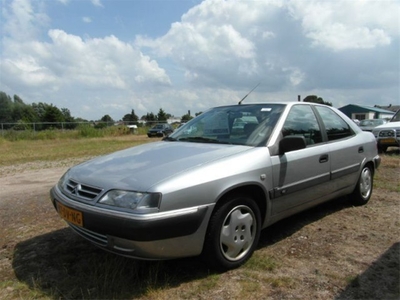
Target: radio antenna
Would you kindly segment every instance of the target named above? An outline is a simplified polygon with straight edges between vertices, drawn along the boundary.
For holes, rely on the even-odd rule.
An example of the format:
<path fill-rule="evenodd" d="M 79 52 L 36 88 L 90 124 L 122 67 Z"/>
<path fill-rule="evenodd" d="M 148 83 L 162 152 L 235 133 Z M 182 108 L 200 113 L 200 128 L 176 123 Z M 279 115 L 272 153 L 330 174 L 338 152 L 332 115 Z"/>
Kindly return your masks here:
<path fill-rule="evenodd" d="M 251 92 L 257 88 L 260 83 L 258 83 L 254 88 L 241 99 L 238 103 L 238 105 L 241 105 L 242 101 L 245 100 L 245 99 Z"/>

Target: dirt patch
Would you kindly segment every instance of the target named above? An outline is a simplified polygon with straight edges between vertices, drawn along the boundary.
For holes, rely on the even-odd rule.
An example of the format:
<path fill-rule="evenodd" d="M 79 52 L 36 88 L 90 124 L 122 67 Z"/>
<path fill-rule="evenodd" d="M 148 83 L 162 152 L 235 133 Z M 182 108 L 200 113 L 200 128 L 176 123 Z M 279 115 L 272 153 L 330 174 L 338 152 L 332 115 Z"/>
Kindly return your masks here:
<path fill-rule="evenodd" d="M 249 298 L 280 299 L 399 299 L 400 216 L 399 191 L 376 187 L 371 202 L 361 207 L 350 206 L 347 198 L 340 198 L 280 222 L 263 231 L 258 249 L 251 260 L 241 268 L 221 274 L 211 275 L 198 258 L 192 258 L 161 262 L 142 262 L 113 255 L 96 248 L 73 233 L 57 215 L 49 199 L 49 190 L 69 167 L 85 159 L 51 162 L 40 162 L 0 168 L 0 299 L 41 298 L 81 299 L 120 298 L 164 299 L 168 298 L 225 299 Z M 376 175 L 381 180 L 398 186 L 400 176 L 399 159 L 389 162 L 389 157 L 384 156 L 382 166 Z"/>

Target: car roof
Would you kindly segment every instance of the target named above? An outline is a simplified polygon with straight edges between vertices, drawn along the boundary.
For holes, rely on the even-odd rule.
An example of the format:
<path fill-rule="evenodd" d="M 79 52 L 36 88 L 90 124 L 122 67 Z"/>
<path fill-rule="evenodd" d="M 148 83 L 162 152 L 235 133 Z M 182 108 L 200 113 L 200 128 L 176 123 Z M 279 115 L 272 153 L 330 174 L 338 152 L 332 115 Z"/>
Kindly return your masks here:
<path fill-rule="evenodd" d="M 321 106 L 333 108 L 335 109 L 334 107 L 323 104 L 311 102 L 291 101 L 276 101 L 272 102 L 253 102 L 237 104 L 225 105 L 212 107 L 214 108 L 233 107 L 239 107 L 243 106 L 243 107 L 247 106 L 262 105 L 280 105 L 291 106 L 299 104 L 302 105 L 306 105 Z"/>

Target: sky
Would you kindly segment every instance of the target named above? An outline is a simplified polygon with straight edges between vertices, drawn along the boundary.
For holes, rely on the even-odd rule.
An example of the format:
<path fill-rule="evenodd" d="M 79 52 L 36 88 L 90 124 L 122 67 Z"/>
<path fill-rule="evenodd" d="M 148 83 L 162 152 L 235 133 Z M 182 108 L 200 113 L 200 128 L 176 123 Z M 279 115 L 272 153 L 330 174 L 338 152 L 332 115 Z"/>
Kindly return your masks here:
<path fill-rule="evenodd" d="M 214 106 L 235 104 L 257 85 L 244 102 L 297 101 L 299 94 L 302 100 L 309 95 L 317 95 L 338 108 L 350 104 L 373 106 L 400 105 L 400 0 L 156 0 L 0 0 L 1 7 L 0 90 L 11 96 L 18 95 L 27 104 L 42 102 L 69 109 L 73 117 L 97 121 L 107 114 L 117 121 L 133 111 L 140 117 L 149 113 L 157 114 L 160 109 L 178 118 L 189 112 L 193 115 Z"/>

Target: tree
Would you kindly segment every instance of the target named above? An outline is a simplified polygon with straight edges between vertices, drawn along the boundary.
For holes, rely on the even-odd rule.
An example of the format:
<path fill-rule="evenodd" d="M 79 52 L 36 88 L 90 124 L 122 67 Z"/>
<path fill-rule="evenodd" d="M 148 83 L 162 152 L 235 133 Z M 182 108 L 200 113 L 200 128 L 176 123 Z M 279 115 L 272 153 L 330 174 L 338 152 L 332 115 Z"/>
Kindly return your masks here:
<path fill-rule="evenodd" d="M 25 104 L 21 98 L 17 95 L 14 95 L 14 104 L 20 104 L 25 105 Z"/>
<path fill-rule="evenodd" d="M 54 123 L 52 124 L 45 124 L 45 128 L 53 127 L 60 128 L 61 128 L 61 123 L 65 122 L 65 119 L 63 113 L 57 107 L 52 104 L 48 105 L 46 103 L 44 114 L 41 121 L 43 122 L 50 123 Z"/>
<path fill-rule="evenodd" d="M 147 113 L 145 117 L 144 115 L 144 120 L 146 120 L 146 126 L 150 126 L 154 124 L 156 121 L 157 123 L 157 117 L 151 112 L 152 113 Z"/>
<path fill-rule="evenodd" d="M 15 95 L 14 96 L 14 101 L 12 113 L 13 122 L 26 123 L 32 123 L 40 121 L 35 111 L 31 105 L 26 105 L 23 101 L 19 96 Z"/>
<path fill-rule="evenodd" d="M 110 126 L 114 124 L 114 120 L 107 114 L 108 115 L 104 115 L 95 126 L 95 128 L 104 128 L 108 126 Z"/>
<path fill-rule="evenodd" d="M 38 117 L 39 121 L 44 122 L 44 115 L 46 110 L 47 104 L 40 102 L 38 104 L 34 103 L 31 105 L 33 109 Z"/>
<path fill-rule="evenodd" d="M 160 122 L 167 122 L 168 116 L 166 112 L 161 108 L 160 108 L 157 116 L 157 120 Z"/>
<path fill-rule="evenodd" d="M 304 98 L 303 102 L 309 102 L 323 104 L 328 106 L 332 106 L 332 103 L 328 102 L 326 102 L 323 100 L 324 99 L 315 95 L 310 95 L 305 98 Z"/>
<path fill-rule="evenodd" d="M 1 91 L 0 92 L 0 123 L 10 123 L 12 122 L 12 118 L 11 115 L 12 111 L 13 103 L 10 96 L 9 96 L 5 93 Z"/>
<path fill-rule="evenodd" d="M 135 113 L 133 109 L 132 110 L 130 114 L 126 114 L 122 119 L 123 121 L 129 125 L 137 125 L 138 121 L 138 117 Z"/>
<path fill-rule="evenodd" d="M 61 108 L 61 113 L 63 114 L 65 122 L 66 122 L 65 128 L 69 129 L 73 129 L 77 127 L 77 126 L 78 125 L 74 124 L 75 120 L 71 115 L 70 110 L 66 108 Z"/>
<path fill-rule="evenodd" d="M 181 117 L 181 122 L 184 123 L 189 121 L 194 118 L 188 113 L 184 115 Z"/>
<path fill-rule="evenodd" d="M 114 120 L 107 114 L 108 115 L 104 115 L 100 120 L 101 122 L 114 123 Z"/>
<path fill-rule="evenodd" d="M 39 121 L 39 119 L 36 113 L 30 105 L 17 105 L 17 106 L 13 108 L 19 110 L 19 118 L 15 118 L 14 121 L 22 121 L 26 123 L 34 123 Z"/>

